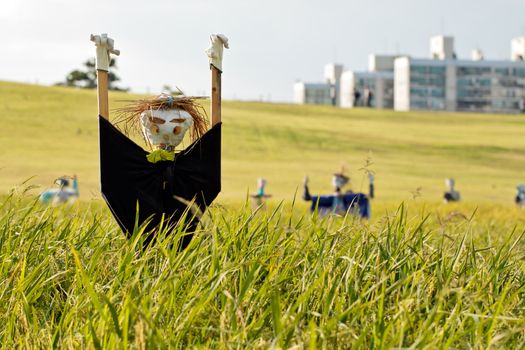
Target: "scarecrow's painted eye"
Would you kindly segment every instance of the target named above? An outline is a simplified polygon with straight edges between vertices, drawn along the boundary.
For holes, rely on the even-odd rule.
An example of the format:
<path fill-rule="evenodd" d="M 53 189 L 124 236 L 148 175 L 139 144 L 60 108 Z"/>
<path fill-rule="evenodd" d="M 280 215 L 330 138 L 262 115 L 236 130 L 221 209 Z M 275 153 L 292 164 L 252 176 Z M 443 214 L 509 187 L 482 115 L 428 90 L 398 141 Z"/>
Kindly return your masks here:
<path fill-rule="evenodd" d="M 159 127 L 157 125 L 153 124 L 152 124 L 150 128 L 150 132 L 153 134 L 158 134 L 159 132 Z"/>
<path fill-rule="evenodd" d="M 177 135 L 181 132 L 181 128 L 180 126 L 176 126 L 175 128 L 174 126 L 173 132 L 176 136 Z"/>
<path fill-rule="evenodd" d="M 156 117 L 150 116 L 149 118 L 150 122 L 157 124 L 164 124 L 165 122 L 165 120 Z"/>
<path fill-rule="evenodd" d="M 182 123 L 186 120 L 183 118 L 175 118 L 169 121 L 172 123 Z"/>

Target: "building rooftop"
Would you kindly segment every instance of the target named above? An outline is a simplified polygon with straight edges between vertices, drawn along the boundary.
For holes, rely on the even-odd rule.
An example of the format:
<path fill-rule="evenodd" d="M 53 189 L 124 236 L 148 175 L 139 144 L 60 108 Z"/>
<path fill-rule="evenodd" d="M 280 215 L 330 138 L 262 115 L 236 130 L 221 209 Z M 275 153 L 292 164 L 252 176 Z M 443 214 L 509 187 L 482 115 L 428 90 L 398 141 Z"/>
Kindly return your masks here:
<path fill-rule="evenodd" d="M 456 65 L 478 67 L 499 67 L 497 66 L 506 67 L 525 67 L 525 61 L 499 60 L 480 60 L 458 59 L 447 59 L 443 60 L 426 58 L 414 58 L 407 56 L 403 57 L 400 57 L 400 59 L 409 59 L 412 64 L 423 64 L 431 66 L 437 66 Z"/>
<path fill-rule="evenodd" d="M 300 84 L 306 86 L 304 87 L 313 88 L 325 88 L 330 86 L 330 84 L 328 83 L 310 82 L 306 82 L 298 81 L 300 82 L 296 82 L 296 84 Z"/>
<path fill-rule="evenodd" d="M 358 77 L 363 78 L 391 78 L 395 77 L 393 71 L 345 71 L 342 75 L 347 76 L 349 75 Z"/>

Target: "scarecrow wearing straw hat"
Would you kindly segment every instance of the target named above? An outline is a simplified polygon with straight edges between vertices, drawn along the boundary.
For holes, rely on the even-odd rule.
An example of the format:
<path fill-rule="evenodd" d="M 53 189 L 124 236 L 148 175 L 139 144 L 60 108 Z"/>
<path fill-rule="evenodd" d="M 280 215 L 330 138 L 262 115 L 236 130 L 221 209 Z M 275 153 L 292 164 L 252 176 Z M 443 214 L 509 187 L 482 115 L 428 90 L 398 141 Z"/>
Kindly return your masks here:
<path fill-rule="evenodd" d="M 206 114 L 203 108 L 197 101 L 201 97 L 173 96 L 164 93 L 156 97 L 135 101 L 124 107 L 117 109 L 118 115 L 114 125 L 121 126 L 128 133 L 135 131 L 141 134 L 144 140 L 152 151 L 147 156 L 147 160 L 152 163 L 160 161 L 174 161 L 177 147 L 181 143 L 189 130 L 191 141 L 195 142 L 205 134 L 208 128 L 208 122 Z"/>
<path fill-rule="evenodd" d="M 97 47 L 97 65 L 101 182 L 102 195 L 122 230 L 129 236 L 141 225 L 146 233 L 145 245 L 154 239 L 156 229 L 162 222 L 164 227 L 172 228 L 176 225 L 184 225 L 186 233 L 179 246 L 182 250 L 188 245 L 203 213 L 220 192 L 221 134 L 221 80 L 223 47 L 228 47 L 228 39 L 222 35 L 211 35 L 211 48 L 206 51 L 209 57 L 212 74 L 211 123 L 210 129 L 205 111 L 198 102 L 199 97 L 175 96 L 164 94 L 151 98 L 132 102 L 126 106 L 117 110 L 115 125 L 109 122 L 107 81 L 110 53 L 119 54 L 114 48 L 114 41 L 104 34 L 90 37 Z M 140 133 L 149 147 L 149 153 L 127 137 L 134 131 Z M 188 130 L 192 143 L 184 149 L 177 150 Z"/>

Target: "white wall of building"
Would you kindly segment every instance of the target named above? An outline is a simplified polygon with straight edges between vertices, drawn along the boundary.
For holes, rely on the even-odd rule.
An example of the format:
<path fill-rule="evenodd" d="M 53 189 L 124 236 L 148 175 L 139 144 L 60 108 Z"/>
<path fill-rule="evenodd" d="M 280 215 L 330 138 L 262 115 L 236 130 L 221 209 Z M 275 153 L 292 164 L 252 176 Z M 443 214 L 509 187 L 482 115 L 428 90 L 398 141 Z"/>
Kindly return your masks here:
<path fill-rule="evenodd" d="M 473 49 L 471 53 L 471 59 L 474 61 L 479 61 L 484 60 L 484 56 L 483 52 L 479 49 Z"/>
<path fill-rule="evenodd" d="M 350 108 L 354 106 L 354 73 L 351 71 L 347 71 L 342 73 L 341 77 L 340 86 L 340 107 L 346 108 Z"/>
<path fill-rule="evenodd" d="M 387 84 L 386 80 L 379 77 L 376 79 L 375 92 L 375 108 L 381 109 L 386 108 L 385 102 L 385 95 L 387 87 L 386 84 Z"/>
<path fill-rule="evenodd" d="M 305 104 L 305 83 L 303 82 L 296 82 L 294 85 L 293 89 L 294 91 L 294 103 L 299 104 Z"/>
<path fill-rule="evenodd" d="M 516 37 L 518 38 L 513 38 L 511 41 L 511 60 L 514 61 L 521 61 L 525 60 L 525 37 Z"/>
<path fill-rule="evenodd" d="M 343 72 L 343 65 L 337 64 L 327 64 L 324 68 L 324 78 L 326 83 L 332 85 L 330 93 L 333 101 L 337 107 L 340 105 L 340 86 L 341 76 Z"/>
<path fill-rule="evenodd" d="M 446 59 L 454 59 L 454 37 L 438 35 L 431 37 L 430 42 L 430 57 L 433 59 L 445 60 Z"/>
<path fill-rule="evenodd" d="M 370 54 L 368 58 L 368 72 L 387 71 L 394 71 L 394 61 L 399 56 L 391 55 L 384 55 Z"/>
<path fill-rule="evenodd" d="M 342 73 L 343 73 L 343 65 L 337 64 L 326 64 L 324 68 L 324 78 L 325 82 L 327 82 L 331 84 L 336 84 L 340 81 Z"/>
<path fill-rule="evenodd" d="M 456 99 L 457 93 L 456 76 L 457 74 L 455 65 L 453 63 L 455 62 L 449 62 L 451 63 L 446 65 L 446 70 L 445 93 L 445 109 L 448 111 L 455 111 L 457 106 Z"/>
<path fill-rule="evenodd" d="M 395 60 L 394 67 L 394 109 L 398 111 L 406 111 L 410 110 L 410 57 L 400 57 Z"/>

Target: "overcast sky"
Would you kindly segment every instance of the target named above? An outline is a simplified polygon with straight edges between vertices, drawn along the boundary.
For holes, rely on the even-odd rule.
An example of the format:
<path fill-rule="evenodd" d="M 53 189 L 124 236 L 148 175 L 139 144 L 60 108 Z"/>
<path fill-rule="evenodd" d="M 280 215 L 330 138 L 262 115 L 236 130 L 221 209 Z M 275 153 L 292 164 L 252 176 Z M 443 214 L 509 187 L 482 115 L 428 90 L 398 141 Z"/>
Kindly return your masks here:
<path fill-rule="evenodd" d="M 122 86 L 130 87 L 133 91 L 157 94 L 164 84 L 178 87 L 188 94 L 209 94 L 209 75 L 207 58 L 204 52 L 208 45 L 210 33 L 222 32 L 230 38 L 230 50 L 224 50 L 223 98 L 230 99 L 292 101 L 292 84 L 297 80 L 318 81 L 322 79 L 323 65 L 334 61 L 344 64 L 345 69 L 366 70 L 368 53 L 404 53 L 420 57 L 428 57 L 428 37 L 441 33 L 454 36 L 456 51 L 459 57 L 469 58 L 472 48 L 481 48 L 487 59 L 507 59 L 510 55 L 510 39 L 525 34 L 525 0 L 321 0 L 188 0 L 184 1 L 90 0 L 0 0 L 0 79 L 43 84 L 51 84 L 63 79 L 70 70 L 81 67 L 81 63 L 95 54 L 94 46 L 89 40 L 89 34 L 108 32 L 122 53 L 118 63 Z"/>

